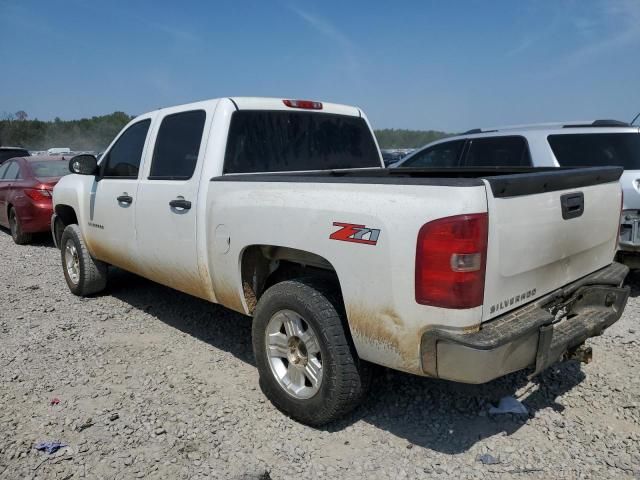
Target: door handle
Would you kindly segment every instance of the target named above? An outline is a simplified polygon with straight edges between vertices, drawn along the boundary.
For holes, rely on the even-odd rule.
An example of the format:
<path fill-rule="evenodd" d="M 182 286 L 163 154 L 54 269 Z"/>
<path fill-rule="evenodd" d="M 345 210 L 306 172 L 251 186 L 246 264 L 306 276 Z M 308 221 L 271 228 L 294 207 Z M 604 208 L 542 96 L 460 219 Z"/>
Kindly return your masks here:
<path fill-rule="evenodd" d="M 169 202 L 170 207 L 188 210 L 191 208 L 191 202 L 187 200 L 183 199 L 174 199 Z"/>
<path fill-rule="evenodd" d="M 584 196 L 583 192 L 576 192 L 578 193 L 566 194 L 561 196 L 561 206 L 563 219 L 567 220 L 568 219 L 580 217 L 584 211 Z"/>
<path fill-rule="evenodd" d="M 117 201 L 120 203 L 131 204 L 133 201 L 133 197 L 129 196 L 131 195 L 124 194 L 117 197 Z"/>

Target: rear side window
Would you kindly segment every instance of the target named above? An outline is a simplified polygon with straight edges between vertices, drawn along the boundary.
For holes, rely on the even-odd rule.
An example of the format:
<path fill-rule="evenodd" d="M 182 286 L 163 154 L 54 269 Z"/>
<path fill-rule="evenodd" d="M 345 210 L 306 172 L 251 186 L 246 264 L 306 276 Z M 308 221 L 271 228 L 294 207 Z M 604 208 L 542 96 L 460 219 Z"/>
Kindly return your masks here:
<path fill-rule="evenodd" d="M 6 171 L 9 166 L 9 164 L 10 163 L 6 162 L 0 166 L 0 180 L 2 180 Z"/>
<path fill-rule="evenodd" d="M 4 180 L 15 180 L 21 178 L 20 171 L 20 167 L 18 163 L 14 161 L 15 162 L 10 162 L 8 167 L 4 175 Z"/>
<path fill-rule="evenodd" d="M 102 164 L 103 165 L 102 176 L 109 178 L 119 178 L 136 179 L 138 175 L 141 159 L 146 138 L 151 121 L 147 119 L 134 124 L 127 129 L 119 138 L 107 154 Z"/>
<path fill-rule="evenodd" d="M 528 145 L 525 139 L 520 136 L 501 136 L 497 137 L 491 137 L 474 139 L 470 140 L 470 144 L 462 166 L 466 167 L 531 166 L 531 160 Z"/>
<path fill-rule="evenodd" d="M 619 166 L 630 170 L 640 169 L 640 133 L 605 133 L 599 134 L 593 133 L 591 134 L 561 134 L 548 136 L 548 141 L 557 160 L 560 165 L 569 167 L 580 166 Z"/>
<path fill-rule="evenodd" d="M 460 155 L 464 146 L 465 140 L 457 140 L 455 141 L 445 142 L 425 149 L 418 152 L 401 164 L 401 167 L 411 167 L 415 168 L 419 167 L 432 168 L 449 168 L 459 166 Z"/>
<path fill-rule="evenodd" d="M 371 132 L 363 118 L 322 113 L 278 111 L 253 111 L 247 110 L 233 112 L 225 156 L 224 173 L 243 173 L 314 170 L 372 167 L 381 167 L 380 157 Z"/>
<path fill-rule="evenodd" d="M 163 119 L 158 133 L 150 172 L 149 179 L 159 179 L 180 180 L 189 179 L 193 174 L 197 162 L 206 116 L 205 110 L 197 110 L 169 115 Z"/>
<path fill-rule="evenodd" d="M 27 150 L 19 149 L 0 149 L 0 164 L 7 160 L 13 158 L 18 157 L 31 156 Z"/>

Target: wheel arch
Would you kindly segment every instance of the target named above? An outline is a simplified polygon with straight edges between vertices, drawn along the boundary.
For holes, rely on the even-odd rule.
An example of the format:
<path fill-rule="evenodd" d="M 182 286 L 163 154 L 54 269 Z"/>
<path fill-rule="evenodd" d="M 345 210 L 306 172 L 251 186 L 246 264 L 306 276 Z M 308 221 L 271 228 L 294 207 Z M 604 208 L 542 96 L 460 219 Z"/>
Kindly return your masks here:
<path fill-rule="evenodd" d="M 316 278 L 333 285 L 339 295 L 340 306 L 344 311 L 341 283 L 337 272 L 333 265 L 325 258 L 312 252 L 288 247 L 261 244 L 248 246 L 243 249 L 240 255 L 240 274 L 242 285 L 242 289 L 249 314 L 253 313 L 256 305 L 262 295 L 270 286 L 283 281 L 303 277 Z"/>
<path fill-rule="evenodd" d="M 65 204 L 59 204 L 54 207 L 55 220 L 52 225 L 52 232 L 55 244 L 59 246 L 64 228 L 71 224 L 78 224 L 78 219 L 74 208 Z"/>

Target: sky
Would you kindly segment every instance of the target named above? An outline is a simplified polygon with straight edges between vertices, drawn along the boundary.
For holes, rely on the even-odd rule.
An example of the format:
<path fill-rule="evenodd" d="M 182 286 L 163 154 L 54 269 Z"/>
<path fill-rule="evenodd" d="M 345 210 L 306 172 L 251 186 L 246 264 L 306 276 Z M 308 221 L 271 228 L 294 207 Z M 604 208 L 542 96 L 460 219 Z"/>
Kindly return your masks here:
<path fill-rule="evenodd" d="M 262 96 L 309 99 L 357 105 L 365 111 L 374 128 L 402 128 L 458 132 L 473 128 L 540 122 L 612 118 L 629 121 L 640 111 L 640 0 L 432 1 L 427 0 L 367 1 L 220 0 L 216 1 L 0 0 L 0 113 L 22 110 L 35 119 L 74 119 L 120 111 L 135 115 L 161 107 L 210 98 L 233 96 Z"/>

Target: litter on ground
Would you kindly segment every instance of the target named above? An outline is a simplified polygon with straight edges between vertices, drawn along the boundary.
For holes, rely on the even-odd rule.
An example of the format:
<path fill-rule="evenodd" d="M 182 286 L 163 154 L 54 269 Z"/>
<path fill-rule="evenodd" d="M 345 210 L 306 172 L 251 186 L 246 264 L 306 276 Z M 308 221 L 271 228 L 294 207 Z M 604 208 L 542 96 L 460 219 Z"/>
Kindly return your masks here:
<path fill-rule="evenodd" d="M 46 452 L 48 454 L 52 454 L 56 452 L 60 449 L 66 447 L 67 445 L 62 443 L 58 441 L 48 441 L 50 442 L 44 441 L 46 442 L 40 442 L 35 445 L 35 449 L 37 450 Z"/>
<path fill-rule="evenodd" d="M 490 454 L 487 453 L 476 456 L 476 461 L 478 461 L 485 465 L 490 465 L 499 464 L 501 463 L 500 459 L 493 456 Z"/>
<path fill-rule="evenodd" d="M 509 414 L 508 413 L 519 415 L 528 415 L 528 410 L 522 403 L 512 396 L 506 396 L 501 398 L 497 407 L 492 406 L 489 410 L 489 415 Z"/>

